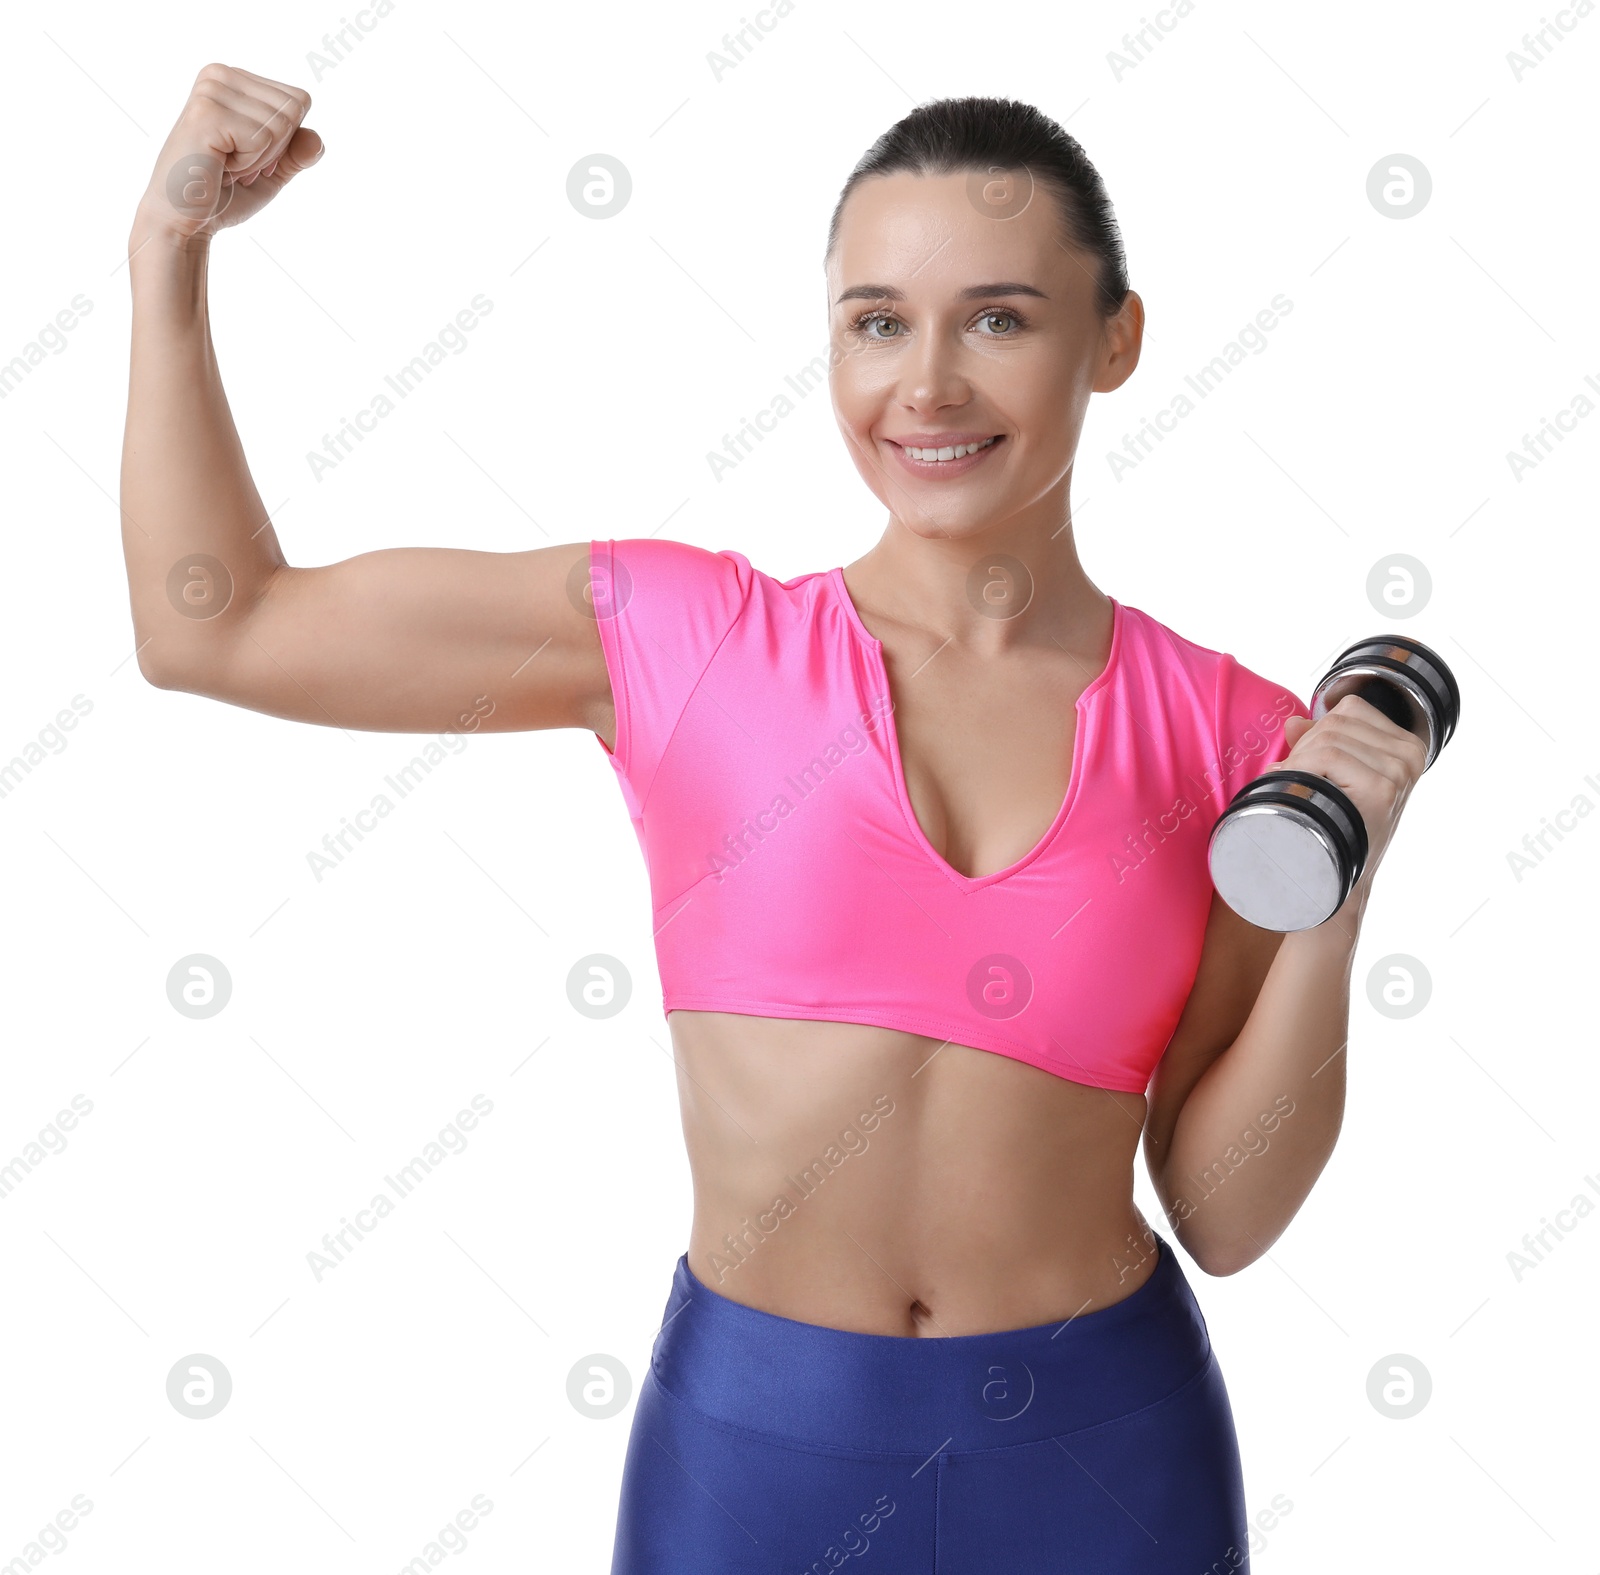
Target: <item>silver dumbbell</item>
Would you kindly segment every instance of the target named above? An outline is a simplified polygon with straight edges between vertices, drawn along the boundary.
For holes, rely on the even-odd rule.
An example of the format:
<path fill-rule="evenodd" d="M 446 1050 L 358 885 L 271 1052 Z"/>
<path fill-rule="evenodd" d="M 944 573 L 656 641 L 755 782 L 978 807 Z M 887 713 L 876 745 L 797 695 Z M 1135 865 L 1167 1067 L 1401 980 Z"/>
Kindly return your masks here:
<path fill-rule="evenodd" d="M 1227 905 L 1250 923 L 1276 932 L 1298 931 L 1322 923 L 1343 905 L 1364 867 L 1368 851 L 1367 831 L 1353 802 L 1333 784 L 1304 770 L 1278 769 L 1264 773 L 1237 791 L 1212 829 L 1208 852 L 1212 882 Z M 1337 658 L 1313 693 L 1310 719 L 1317 721 L 1347 694 L 1357 694 L 1399 725 L 1421 738 L 1427 746 L 1426 771 L 1455 731 L 1460 709 L 1459 688 L 1445 662 L 1426 645 L 1399 635 L 1380 635 L 1355 642 Z"/>

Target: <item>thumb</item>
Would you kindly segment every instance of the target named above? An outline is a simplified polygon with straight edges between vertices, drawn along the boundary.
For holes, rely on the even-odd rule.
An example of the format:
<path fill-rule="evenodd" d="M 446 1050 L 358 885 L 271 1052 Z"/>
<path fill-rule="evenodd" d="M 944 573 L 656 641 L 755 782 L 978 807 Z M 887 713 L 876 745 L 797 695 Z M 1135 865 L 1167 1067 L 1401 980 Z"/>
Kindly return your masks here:
<path fill-rule="evenodd" d="M 1303 736 L 1314 724 L 1310 718 L 1299 715 L 1295 715 L 1285 719 L 1283 726 L 1285 735 L 1291 749 L 1295 747 Z"/>
<path fill-rule="evenodd" d="M 271 181 L 276 188 L 280 188 L 297 174 L 318 162 L 325 151 L 325 146 L 320 137 L 312 128 L 302 126 L 297 129 L 282 153 L 269 170 L 263 173 L 263 179 Z"/>

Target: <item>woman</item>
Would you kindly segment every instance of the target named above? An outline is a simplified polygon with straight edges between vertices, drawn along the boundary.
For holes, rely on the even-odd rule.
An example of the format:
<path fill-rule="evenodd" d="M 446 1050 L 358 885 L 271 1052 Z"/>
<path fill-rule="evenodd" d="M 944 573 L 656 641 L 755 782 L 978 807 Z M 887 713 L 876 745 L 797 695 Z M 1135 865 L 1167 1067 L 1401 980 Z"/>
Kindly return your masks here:
<path fill-rule="evenodd" d="M 635 1408 L 613 1572 L 829 1570 L 870 1551 L 873 1572 L 1245 1569 L 1249 1535 L 1233 1418 L 1204 1320 L 1171 1245 L 1134 1206 L 1131 1166 L 1139 1140 L 1174 1237 L 1207 1274 L 1237 1273 L 1281 1235 L 1331 1153 L 1342 1114 L 1349 968 L 1373 876 L 1423 762 L 1420 743 L 1356 697 L 1312 725 L 1294 694 L 1094 587 L 1074 551 L 1068 482 L 1089 394 L 1118 388 L 1137 365 L 1143 322 L 1103 184 L 1075 141 L 1030 106 L 977 98 L 924 105 L 886 133 L 850 178 L 834 215 L 826 258 L 834 407 L 854 462 L 890 516 L 880 541 L 849 566 L 778 582 L 743 557 L 646 537 L 511 553 L 402 549 L 308 570 L 287 566 L 245 465 L 205 326 L 209 236 L 249 216 L 322 153 L 303 91 L 216 64 L 203 69 L 139 209 L 130 244 L 135 309 L 123 529 L 141 668 L 152 682 L 323 725 L 422 732 L 494 704 L 484 727 L 592 729 L 616 774 L 646 855 L 694 1189 L 694 1219 Z M 1284 760 L 1336 782 L 1361 809 L 1373 844 L 1362 880 L 1327 923 L 1285 936 L 1253 929 L 1212 893 L 1205 836 L 1238 786 Z"/>

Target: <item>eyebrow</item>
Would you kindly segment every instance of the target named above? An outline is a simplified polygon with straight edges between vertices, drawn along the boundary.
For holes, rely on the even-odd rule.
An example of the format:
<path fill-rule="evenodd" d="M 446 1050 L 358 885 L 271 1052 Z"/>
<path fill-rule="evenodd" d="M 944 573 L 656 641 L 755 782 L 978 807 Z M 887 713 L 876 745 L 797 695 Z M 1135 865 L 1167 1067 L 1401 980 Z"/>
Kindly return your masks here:
<path fill-rule="evenodd" d="M 1019 295 L 1047 299 L 1045 292 L 1023 282 L 1002 282 L 969 286 L 958 293 L 957 300 L 966 300 L 1007 295 Z M 835 300 L 835 305 L 854 299 L 904 301 L 906 297 L 903 292 L 891 285 L 875 284 L 863 284 L 848 288 Z"/>

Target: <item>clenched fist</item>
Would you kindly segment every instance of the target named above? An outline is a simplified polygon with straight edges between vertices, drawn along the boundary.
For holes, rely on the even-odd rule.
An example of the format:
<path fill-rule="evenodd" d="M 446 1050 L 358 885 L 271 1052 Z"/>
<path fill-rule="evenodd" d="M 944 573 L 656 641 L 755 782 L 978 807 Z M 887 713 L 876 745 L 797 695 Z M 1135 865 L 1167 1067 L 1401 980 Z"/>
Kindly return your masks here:
<path fill-rule="evenodd" d="M 1356 694 L 1346 694 L 1315 723 L 1303 716 L 1288 717 L 1283 725 L 1291 750 L 1276 769 L 1300 769 L 1329 781 L 1348 795 L 1360 814 L 1368 837 L 1368 859 L 1344 907 L 1358 912 L 1364 908 L 1372 878 L 1392 838 L 1402 811 L 1425 767 L 1427 750 L 1423 741 Z"/>
<path fill-rule="evenodd" d="M 148 187 L 138 206 L 132 245 L 158 237 L 186 243 L 247 220 L 275 196 L 294 175 L 318 161 L 324 150 L 320 136 L 302 123 L 312 101 L 306 91 L 236 68 L 214 63 L 200 69 L 189 98 L 162 149 Z"/>

